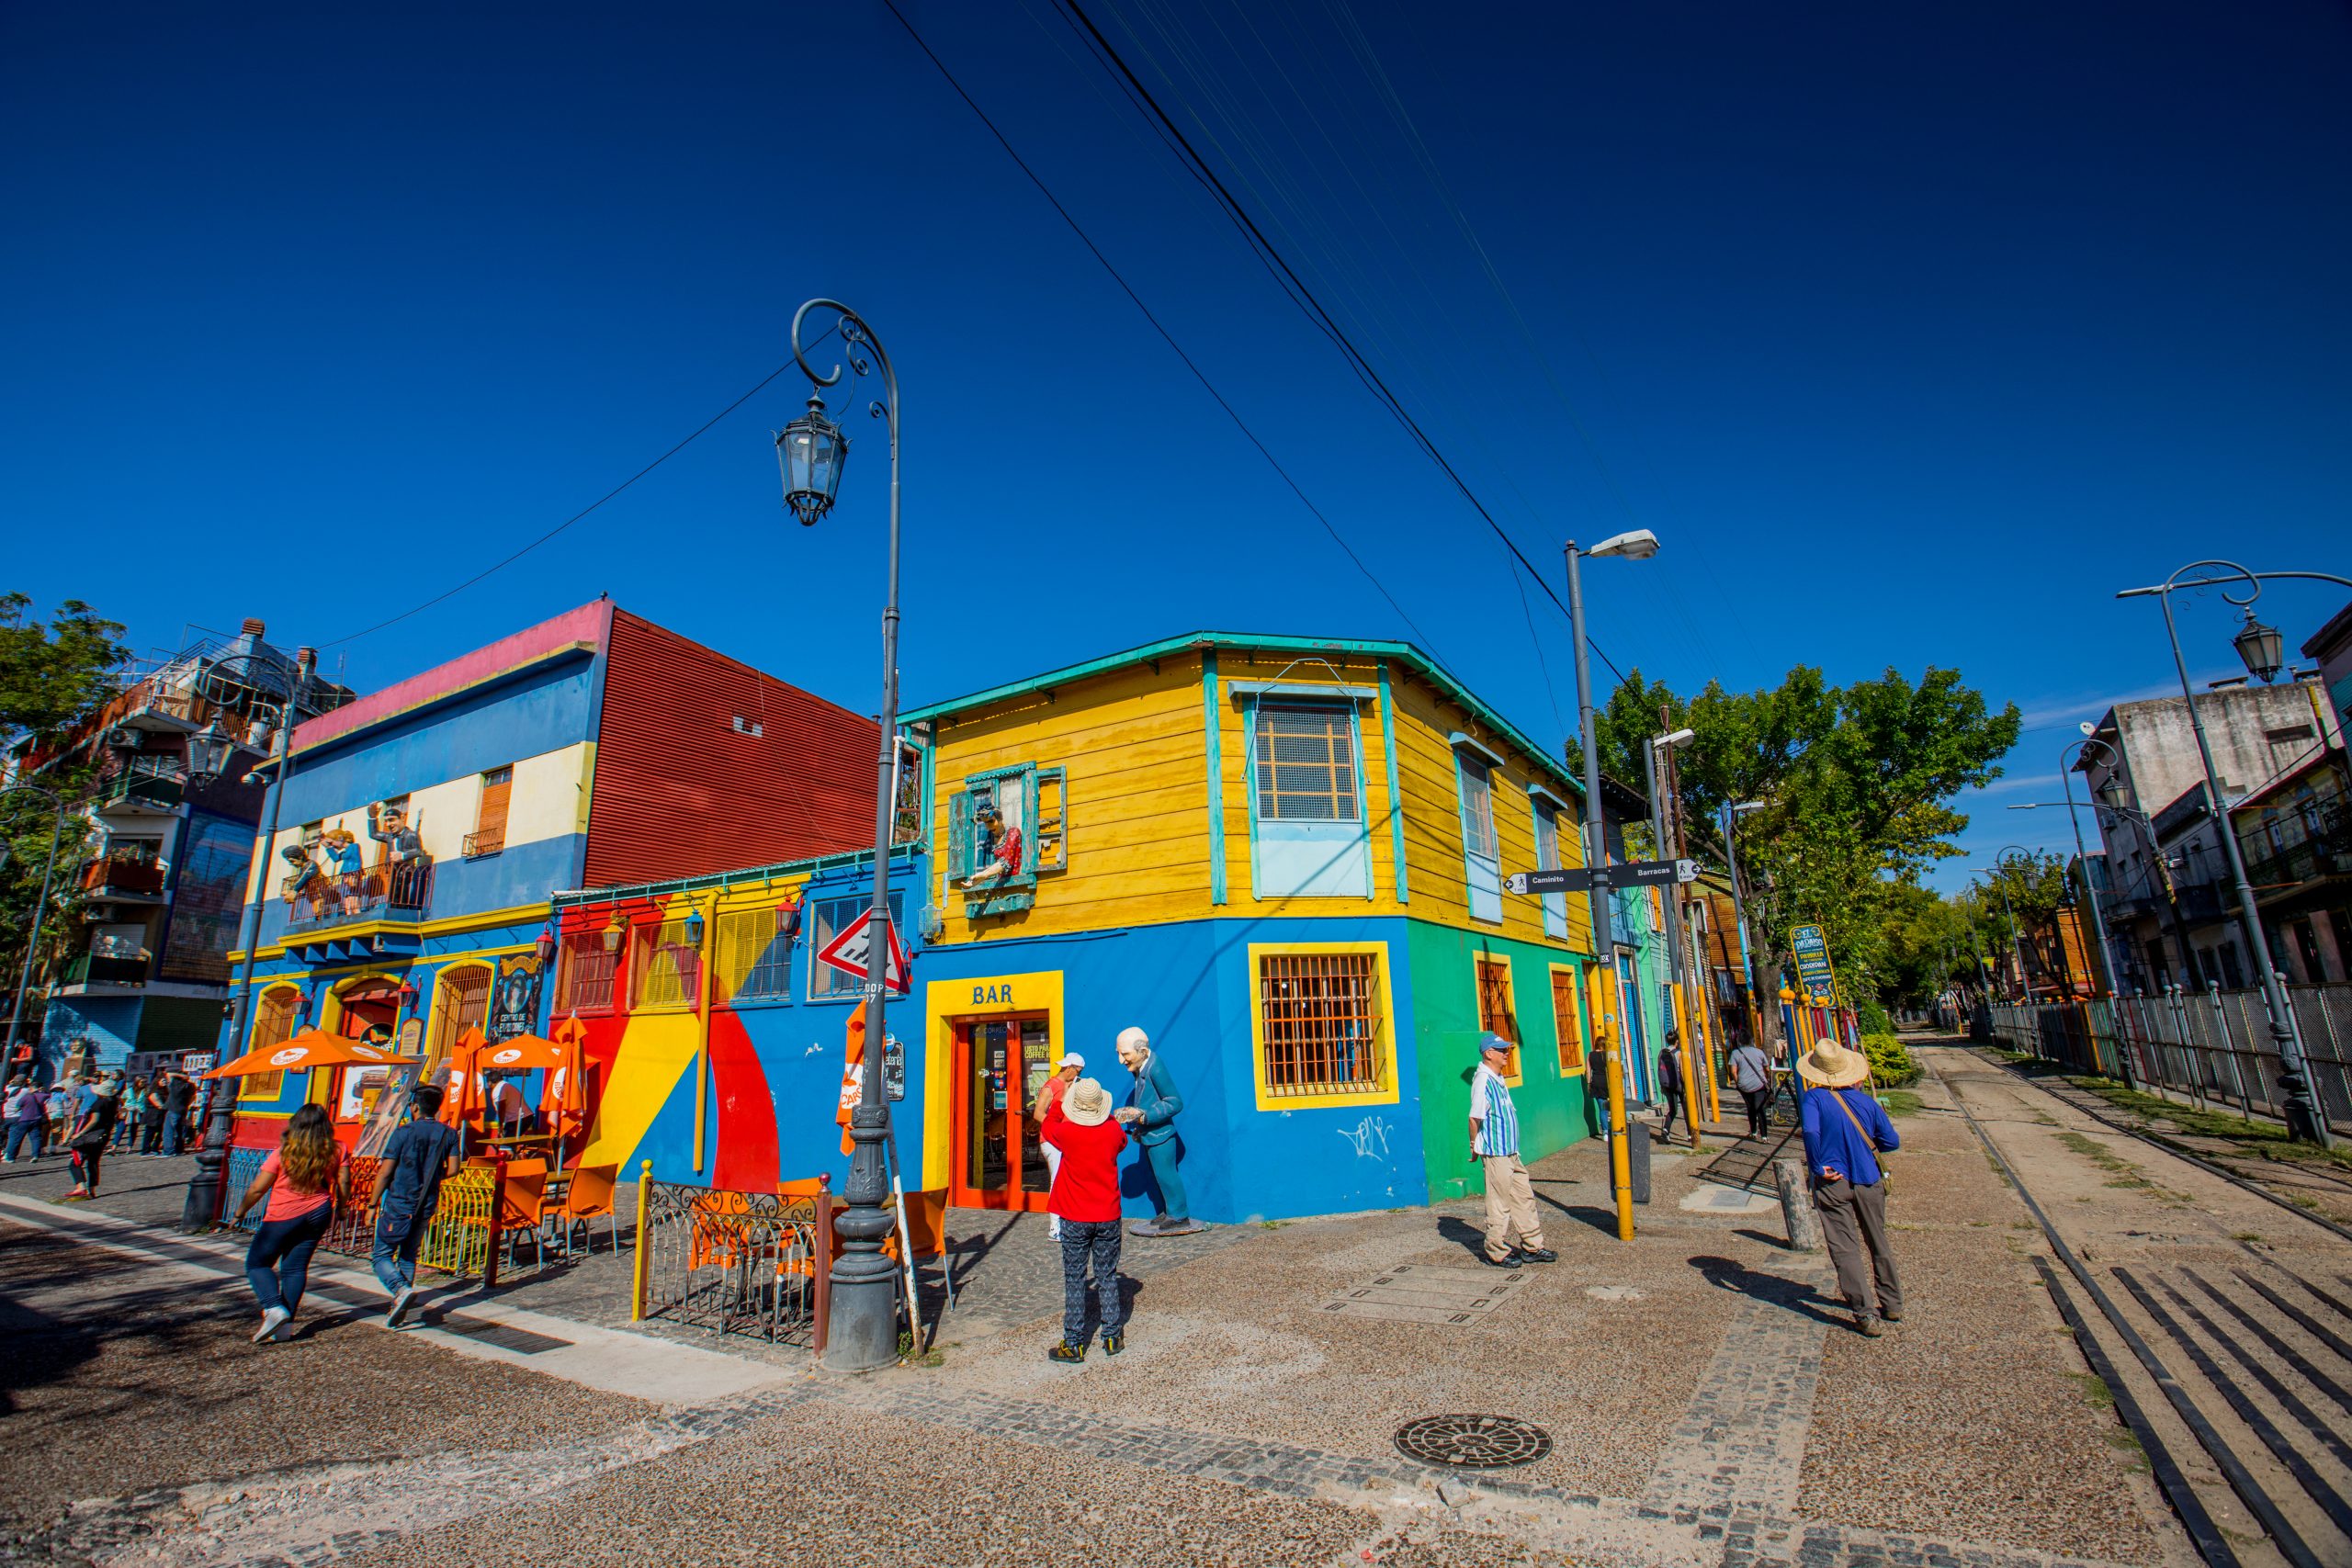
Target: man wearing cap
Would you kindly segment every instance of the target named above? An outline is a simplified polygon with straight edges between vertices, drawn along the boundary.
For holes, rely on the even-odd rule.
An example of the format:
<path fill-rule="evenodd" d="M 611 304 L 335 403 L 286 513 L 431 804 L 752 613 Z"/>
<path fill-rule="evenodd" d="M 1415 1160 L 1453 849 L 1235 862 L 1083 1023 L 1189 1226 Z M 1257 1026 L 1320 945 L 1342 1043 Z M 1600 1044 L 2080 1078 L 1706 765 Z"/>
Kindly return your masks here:
<path fill-rule="evenodd" d="M 1482 1162 L 1485 1183 L 1486 1226 L 1483 1257 L 1490 1266 L 1517 1269 L 1524 1260 L 1547 1264 L 1556 1260 L 1556 1253 L 1544 1247 L 1528 1172 L 1520 1157 L 1516 1114 L 1503 1074 L 1514 1047 L 1498 1034 L 1487 1032 L 1479 1041 L 1480 1064 L 1471 1081 L 1468 1122 L 1472 1157 Z M 1515 1228 L 1521 1244 L 1515 1252 L 1508 1242 Z"/>
<path fill-rule="evenodd" d="M 1902 1319 L 1902 1291 L 1886 1235 L 1883 1173 L 1878 1155 L 1899 1147 L 1899 1138 L 1882 1105 L 1860 1085 L 1868 1075 L 1867 1058 L 1826 1038 L 1798 1061 L 1799 1072 L 1811 1089 L 1802 1096 L 1802 1134 L 1811 1178 L 1812 1196 L 1844 1298 L 1855 1314 L 1855 1328 L 1866 1337 L 1879 1337 L 1882 1320 L 1893 1322 Z"/>
<path fill-rule="evenodd" d="M 1039 1089 L 1032 1116 L 1042 1126 L 1049 1111 L 1063 1096 L 1070 1083 L 1077 1079 L 1084 1066 L 1082 1056 L 1076 1053 L 1067 1053 L 1062 1056 L 1057 1069 L 1046 1077 Z M 1057 1145 L 1042 1141 L 1040 1148 L 1049 1174 L 1049 1194 L 1059 1171 L 1062 1152 Z M 1057 1240 L 1061 1235 L 1061 1218 L 1049 1209 L 1049 1235 Z"/>
<path fill-rule="evenodd" d="M 1118 1269 L 1122 1243 L 1118 1163 L 1126 1138 L 1121 1123 L 1111 1121 L 1111 1093 L 1091 1078 L 1080 1078 L 1048 1107 L 1041 1127 L 1041 1141 L 1065 1156 L 1061 1173 L 1053 1189 L 1049 1210 L 1061 1221 L 1060 1237 L 1065 1287 L 1065 1313 L 1062 1340 L 1048 1350 L 1049 1359 L 1068 1365 L 1084 1361 L 1089 1337 L 1085 1321 L 1090 1262 L 1105 1354 L 1115 1356 L 1125 1349 Z"/>

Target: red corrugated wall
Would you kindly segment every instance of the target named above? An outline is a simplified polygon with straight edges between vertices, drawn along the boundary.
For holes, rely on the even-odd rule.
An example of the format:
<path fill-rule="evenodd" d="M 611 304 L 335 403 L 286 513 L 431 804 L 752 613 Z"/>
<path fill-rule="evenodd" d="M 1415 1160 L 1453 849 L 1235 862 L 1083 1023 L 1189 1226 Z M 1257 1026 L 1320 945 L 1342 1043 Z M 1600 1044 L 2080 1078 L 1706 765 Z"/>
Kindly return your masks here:
<path fill-rule="evenodd" d="M 874 723 L 632 615 L 616 609 L 613 617 L 587 834 L 585 886 L 604 886 L 694 875 L 873 846 L 878 732 Z M 737 718 L 762 728 L 758 736 L 738 732 Z"/>

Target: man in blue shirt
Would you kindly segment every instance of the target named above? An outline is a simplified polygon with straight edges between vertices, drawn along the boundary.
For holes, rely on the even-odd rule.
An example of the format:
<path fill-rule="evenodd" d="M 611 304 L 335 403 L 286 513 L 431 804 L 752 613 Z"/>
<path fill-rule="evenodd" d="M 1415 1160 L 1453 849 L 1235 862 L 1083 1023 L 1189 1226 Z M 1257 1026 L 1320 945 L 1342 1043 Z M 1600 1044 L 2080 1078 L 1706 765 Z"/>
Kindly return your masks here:
<path fill-rule="evenodd" d="M 1812 1195 L 1844 1299 L 1855 1314 L 1857 1330 L 1871 1337 L 1883 1334 L 1881 1321 L 1896 1322 L 1902 1318 L 1902 1292 L 1886 1235 L 1883 1173 L 1878 1155 L 1900 1147 L 1899 1136 L 1881 1104 L 1860 1085 L 1870 1073 L 1866 1057 L 1826 1039 L 1798 1062 L 1800 1074 L 1810 1087 L 1803 1096 L 1802 1134 L 1811 1178 Z"/>
<path fill-rule="evenodd" d="M 1480 1065 L 1471 1079 L 1468 1124 L 1472 1158 L 1481 1162 L 1485 1185 L 1485 1238 L 1483 1257 L 1490 1266 L 1516 1269 L 1525 1261 L 1555 1262 L 1557 1254 L 1544 1246 L 1528 1172 L 1521 1158 L 1517 1117 L 1505 1077 L 1514 1047 L 1510 1042 L 1491 1032 L 1482 1035 L 1478 1043 Z M 1520 1241 L 1516 1251 L 1509 1244 L 1514 1229 Z"/>
<path fill-rule="evenodd" d="M 387 1327 L 398 1328 L 413 1296 L 415 1260 L 435 1213 L 441 1181 L 458 1168 L 458 1133 L 435 1119 L 444 1096 L 438 1086 L 422 1085 L 412 1090 L 413 1119 L 394 1132 L 377 1165 L 372 1199 L 379 1213 L 371 1260 L 376 1277 L 392 1297 L 386 1319 Z"/>

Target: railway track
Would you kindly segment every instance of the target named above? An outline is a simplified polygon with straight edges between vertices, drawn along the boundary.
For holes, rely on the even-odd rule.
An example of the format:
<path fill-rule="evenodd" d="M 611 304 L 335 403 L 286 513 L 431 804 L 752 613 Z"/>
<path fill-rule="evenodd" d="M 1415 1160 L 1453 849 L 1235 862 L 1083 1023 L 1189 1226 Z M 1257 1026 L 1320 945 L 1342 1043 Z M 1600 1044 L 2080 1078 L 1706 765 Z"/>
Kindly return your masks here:
<path fill-rule="evenodd" d="M 2251 1246 L 2251 1223 L 2277 1216 L 2261 1193 L 2235 1191 L 2226 1174 L 2154 1145 L 2147 1167 L 2121 1160 L 2086 1133 L 2123 1130 L 2034 1082 L 1958 1048 L 1928 1049 L 1921 1058 L 2040 1226 L 2055 1258 L 2033 1261 L 2090 1366 L 2106 1384 L 2199 1556 L 2217 1568 L 2345 1568 L 2352 1563 L 2352 1250 L 2315 1226 L 2287 1246 Z"/>

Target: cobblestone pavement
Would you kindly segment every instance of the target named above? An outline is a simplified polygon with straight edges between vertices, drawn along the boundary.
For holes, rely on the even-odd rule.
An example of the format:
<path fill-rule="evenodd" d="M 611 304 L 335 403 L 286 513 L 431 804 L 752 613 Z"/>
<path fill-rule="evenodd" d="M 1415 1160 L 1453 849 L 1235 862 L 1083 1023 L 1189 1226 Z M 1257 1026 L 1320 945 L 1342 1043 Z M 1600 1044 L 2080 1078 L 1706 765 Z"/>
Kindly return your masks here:
<path fill-rule="evenodd" d="M 842 1381 L 797 1369 L 784 1384 L 668 1410 L 537 1374 L 523 1356 L 491 1363 L 356 1319 L 329 1323 L 301 1346 L 246 1347 L 242 1284 L 204 1285 L 198 1262 L 146 1263 L 14 1225 L 0 1234 L 0 1293 L 62 1339 L 201 1330 L 143 1382 L 112 1390 L 44 1362 L 8 1378 L 21 1410 L 0 1424 L 0 1475 L 19 1464 L 25 1408 L 70 1436 L 133 1409 L 157 1451 L 205 1461 L 117 1461 L 114 1442 L 57 1442 L 53 1479 L 7 1500 L 15 1556 L 42 1562 L 409 1565 L 502 1560 L 560 1541 L 562 1562 L 1043 1562 L 1129 1555 L 1182 1562 L 1773 1564 L 2149 1562 L 2177 1555 L 2177 1535 L 2087 1400 L 2010 1222 L 2015 1202 L 1928 1111 L 1904 1123 L 1917 1187 L 1898 1190 L 1914 1314 L 1884 1341 L 1860 1340 L 1822 1296 L 1824 1266 L 1781 1245 L 1777 1220 L 1680 1210 L 1702 1161 L 1665 1162 L 1634 1244 L 1615 1240 L 1598 1149 L 1568 1150 L 1534 1173 L 1563 1258 L 1473 1328 L 1338 1319 L 1319 1309 L 1335 1292 L 1404 1263 L 1460 1266 L 1476 1233 L 1468 1205 L 1243 1228 L 1136 1270 L 1131 1350 L 1069 1370 L 1044 1362 L 1059 1294 L 1031 1279 L 1049 1258 L 1015 1221 L 973 1262 L 971 1310 L 950 1314 L 943 1365 Z M 1389 1445 L 1403 1420 L 1451 1410 L 1495 1410 L 1546 1426 L 1555 1451 L 1526 1470 L 1440 1476 Z M 499 1294 L 552 1320 L 605 1293 L 554 1269 Z M 19 1269 L 14 1238 L 106 1262 Z M 2016 1423 L 1970 1421 L 2019 1404 L 2041 1422 L 2021 1456 Z M 220 1410 L 243 1424 L 216 1443 Z"/>

